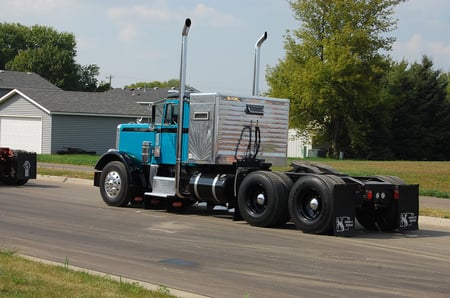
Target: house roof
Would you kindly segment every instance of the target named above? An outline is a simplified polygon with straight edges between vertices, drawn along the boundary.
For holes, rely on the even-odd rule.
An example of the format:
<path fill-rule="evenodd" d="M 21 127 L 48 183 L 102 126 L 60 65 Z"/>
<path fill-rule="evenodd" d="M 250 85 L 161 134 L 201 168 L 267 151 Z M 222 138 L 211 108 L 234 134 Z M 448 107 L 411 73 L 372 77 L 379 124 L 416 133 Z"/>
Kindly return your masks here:
<path fill-rule="evenodd" d="M 154 88 L 146 89 L 140 88 L 124 89 L 118 88 L 110 90 L 106 92 L 109 96 L 116 98 L 121 97 L 129 98 L 130 100 L 135 101 L 141 103 L 149 103 L 154 102 L 161 99 L 166 98 L 173 94 L 177 95 L 179 91 L 173 88 L 169 88 L 165 87 L 166 88 Z M 200 92 L 200 91 L 192 87 L 186 88 L 186 93 Z"/>
<path fill-rule="evenodd" d="M 4 89 L 10 91 L 0 98 L 0 105 L 18 94 L 25 99 L 48 114 L 52 114 L 71 115 L 69 114 L 100 116 L 131 117 L 144 117 L 150 115 L 149 104 L 160 99 L 166 98 L 172 94 L 178 94 L 178 91 L 171 88 L 131 89 L 115 89 L 105 92 L 87 92 L 65 91 L 57 87 L 38 75 L 33 73 L 0 70 L 0 89 Z M 196 88 L 188 88 L 185 93 L 199 92 Z"/>
<path fill-rule="evenodd" d="M 62 90 L 37 74 L 30 72 L 8 71 L 4 70 L 0 70 L 0 89 L 10 89 L 10 90 L 18 88 L 30 88 L 41 89 Z"/>
<path fill-rule="evenodd" d="M 0 105 L 18 94 L 28 101 L 42 110 L 49 114 L 101 116 L 132 117 L 136 116 L 139 117 L 149 115 L 149 109 L 148 105 L 142 105 L 125 97 L 116 96 L 111 96 L 106 92 L 99 93 L 93 92 L 81 92 L 57 90 L 46 89 L 20 88 L 11 91 L 0 99 Z"/>

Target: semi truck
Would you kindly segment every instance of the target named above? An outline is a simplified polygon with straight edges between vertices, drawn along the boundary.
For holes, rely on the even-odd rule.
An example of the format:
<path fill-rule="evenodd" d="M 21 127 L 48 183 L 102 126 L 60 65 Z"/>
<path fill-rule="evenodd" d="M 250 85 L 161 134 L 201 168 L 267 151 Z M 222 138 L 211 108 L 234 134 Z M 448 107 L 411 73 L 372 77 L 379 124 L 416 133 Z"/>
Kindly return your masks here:
<path fill-rule="evenodd" d="M 0 147 L 0 181 L 8 185 L 23 185 L 27 183 L 29 179 L 36 179 L 36 164 L 37 162 L 36 153 L 32 152 L 28 152 L 24 150 L 14 150 L 7 147 Z"/>
<path fill-rule="evenodd" d="M 280 171 L 273 170 L 286 168 L 287 160 L 289 109 L 290 101 L 286 99 L 258 96 L 256 84 L 258 80 L 254 78 L 253 95 L 246 95 L 216 92 L 192 93 L 185 90 L 187 38 L 191 23 L 190 19 L 186 19 L 182 32 L 180 79 L 180 87 L 177 93 L 172 93 L 165 98 L 151 104 L 148 120 L 135 123 L 120 124 L 117 128 L 116 147 L 103 154 L 95 165 L 94 185 L 99 187 L 101 196 L 106 205 L 115 206 L 140 205 L 147 209 L 164 209 L 168 211 L 180 211 L 200 203 L 210 208 L 221 206 L 232 212 L 234 220 L 244 220 L 251 225 L 261 227 L 280 227 L 291 221 L 302 232 L 343 236 L 354 234 L 357 220 L 365 229 L 388 231 L 394 230 L 405 231 L 418 229 L 418 185 L 409 185 L 399 178 L 392 176 L 379 176 L 357 177 L 341 173 L 323 164 L 301 160 L 292 162 L 290 170 Z M 266 32 L 255 45 L 255 70 L 259 59 L 259 48 L 267 36 Z"/>

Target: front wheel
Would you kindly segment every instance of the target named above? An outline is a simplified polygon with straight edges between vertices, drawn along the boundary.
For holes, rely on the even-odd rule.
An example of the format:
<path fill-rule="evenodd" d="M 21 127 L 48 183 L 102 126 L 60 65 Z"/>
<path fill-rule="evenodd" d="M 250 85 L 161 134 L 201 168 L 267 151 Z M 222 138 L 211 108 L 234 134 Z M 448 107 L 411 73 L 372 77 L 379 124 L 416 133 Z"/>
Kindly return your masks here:
<path fill-rule="evenodd" d="M 107 205 L 112 206 L 126 206 L 130 201 L 132 197 L 132 192 L 129 187 L 128 174 L 124 164 L 118 161 L 112 161 L 105 166 L 100 176 L 100 190 L 102 198 Z"/>

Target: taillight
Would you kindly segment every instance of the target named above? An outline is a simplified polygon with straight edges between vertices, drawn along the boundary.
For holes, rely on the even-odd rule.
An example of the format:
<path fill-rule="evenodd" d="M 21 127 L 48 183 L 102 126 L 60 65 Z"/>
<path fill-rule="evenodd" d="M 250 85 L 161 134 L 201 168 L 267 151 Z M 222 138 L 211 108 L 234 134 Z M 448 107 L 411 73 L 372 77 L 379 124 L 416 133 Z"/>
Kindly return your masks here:
<path fill-rule="evenodd" d="M 400 196 L 399 190 L 397 189 L 395 189 L 394 192 L 393 196 L 395 200 L 398 200 Z"/>
<path fill-rule="evenodd" d="M 372 190 L 366 190 L 366 196 L 367 200 L 372 200 L 373 198 L 373 194 Z"/>

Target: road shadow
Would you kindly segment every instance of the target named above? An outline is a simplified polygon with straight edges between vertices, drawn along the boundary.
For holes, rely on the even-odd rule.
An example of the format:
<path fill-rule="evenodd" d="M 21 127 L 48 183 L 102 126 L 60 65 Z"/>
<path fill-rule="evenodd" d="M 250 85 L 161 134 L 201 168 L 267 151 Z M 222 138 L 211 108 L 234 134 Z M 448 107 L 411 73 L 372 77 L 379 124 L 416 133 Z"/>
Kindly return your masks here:
<path fill-rule="evenodd" d="M 374 239 L 391 239 L 414 238 L 427 238 L 446 237 L 450 236 L 450 232 L 438 230 L 423 229 L 419 229 L 419 230 L 403 232 L 394 231 L 388 232 L 377 231 L 359 230 L 355 231 L 354 236 L 359 238 Z"/>
<path fill-rule="evenodd" d="M 34 182 L 29 182 L 23 185 L 16 185 L 4 183 L 3 181 L 0 181 L 0 187 L 19 188 L 43 188 L 47 189 L 52 188 L 61 188 L 61 186 L 44 184 L 40 183 L 39 184 Z"/>
<path fill-rule="evenodd" d="M 350 236 L 343 236 L 346 237 L 355 237 L 365 239 L 391 239 L 414 238 L 424 238 L 445 237 L 450 236 L 450 232 L 439 230 L 421 229 L 414 231 L 398 232 L 400 231 L 379 231 L 367 230 L 357 223 L 355 230 Z M 222 219 L 226 219 L 232 221 L 245 221 L 242 219 L 235 220 L 234 216 L 234 212 L 224 207 L 217 207 L 213 209 L 208 208 L 205 204 L 197 204 L 185 209 L 167 211 L 182 216 L 182 215 L 205 217 L 210 217 Z M 270 227 L 265 229 L 271 229 L 296 230 L 300 233 L 305 233 L 299 230 L 298 230 L 294 223 L 290 221 L 283 225 L 278 227 Z M 141 205 L 129 205 L 124 208 L 143 209 Z M 158 209 L 144 209 L 146 211 L 151 212 L 156 210 L 161 211 L 165 211 L 163 207 Z M 329 232 L 328 236 L 340 237 Z"/>

